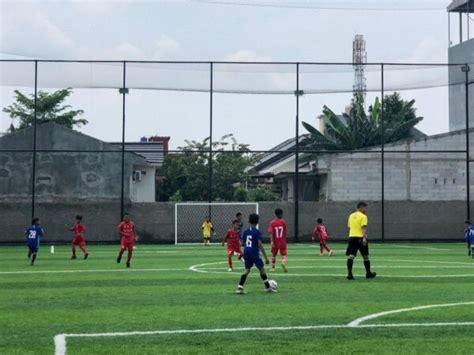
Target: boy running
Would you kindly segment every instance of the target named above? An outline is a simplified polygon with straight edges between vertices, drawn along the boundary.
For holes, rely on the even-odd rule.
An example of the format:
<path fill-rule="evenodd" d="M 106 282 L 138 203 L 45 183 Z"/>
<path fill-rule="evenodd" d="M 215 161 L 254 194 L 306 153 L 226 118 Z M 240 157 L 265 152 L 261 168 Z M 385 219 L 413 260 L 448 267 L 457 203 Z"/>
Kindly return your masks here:
<path fill-rule="evenodd" d="M 202 229 L 204 245 L 207 246 L 211 245 L 210 244 L 211 233 L 215 232 L 212 224 L 211 219 L 208 215 L 202 225 Z"/>
<path fill-rule="evenodd" d="M 44 237 L 44 232 L 42 228 L 40 228 L 40 219 L 36 217 L 32 219 L 31 226 L 26 229 L 25 233 L 27 238 L 28 252 L 28 259 L 32 258 L 31 259 L 31 266 L 33 266 L 35 262 L 39 248 L 40 242 L 40 237 Z"/>
<path fill-rule="evenodd" d="M 328 238 L 328 233 L 326 228 L 321 218 L 317 218 L 317 224 L 313 232 L 313 236 L 312 238 L 313 242 L 317 237 L 319 239 L 320 247 L 320 256 L 324 256 L 324 250 L 328 251 L 329 256 L 333 256 L 334 252 L 327 244 Z"/>
<path fill-rule="evenodd" d="M 134 247 L 134 243 L 137 239 L 136 231 L 135 229 L 135 225 L 130 219 L 130 215 L 127 213 L 125 213 L 122 222 L 118 225 L 118 229 L 120 233 L 121 237 L 121 247 L 117 259 L 117 263 L 121 263 L 122 256 L 126 249 L 128 250 L 126 266 L 128 268 L 130 268 L 130 264 L 132 257 Z"/>
<path fill-rule="evenodd" d="M 231 272 L 233 271 L 232 260 L 232 255 L 238 255 L 238 259 L 241 260 L 243 255 L 241 248 L 239 224 L 239 220 L 234 220 L 232 223 L 232 228 L 228 230 L 222 244 L 223 246 L 226 241 L 227 243 L 228 267 L 229 265 L 228 271 Z"/>
<path fill-rule="evenodd" d="M 347 262 L 348 275 L 347 280 L 355 280 L 352 271 L 353 267 L 353 263 L 358 251 L 361 253 L 364 259 L 364 264 L 366 271 L 366 278 L 371 279 L 376 277 L 376 273 L 371 271 L 371 266 L 369 256 L 369 251 L 367 235 L 368 218 L 367 217 L 367 209 L 368 205 L 364 202 L 359 202 L 357 206 L 357 211 L 351 214 L 348 219 L 349 237 L 349 241 L 346 253 L 348 257 Z"/>
<path fill-rule="evenodd" d="M 78 215 L 76 215 L 76 223 L 71 227 L 67 225 L 66 224 L 66 228 L 70 231 L 74 232 L 74 237 L 72 243 L 72 254 L 71 259 L 77 259 L 76 252 L 76 246 L 80 246 L 79 247 L 83 253 L 84 257 L 84 259 L 87 259 L 89 254 L 88 253 L 85 247 L 86 242 L 85 239 L 84 234 L 86 230 L 85 226 L 82 223 L 82 216 Z"/>
<path fill-rule="evenodd" d="M 465 224 L 465 241 L 467 242 L 468 254 L 470 257 L 471 255 L 471 245 L 474 245 L 474 227 L 471 223 L 470 221 L 466 221 Z"/>
<path fill-rule="evenodd" d="M 259 252 L 263 255 L 266 264 L 270 264 L 262 243 L 262 235 L 260 231 L 257 227 L 259 221 L 259 217 L 256 213 L 249 216 L 249 221 L 250 227 L 246 230 L 244 232 L 242 236 L 242 242 L 244 246 L 244 252 L 245 270 L 241 277 L 236 293 L 239 294 L 245 294 L 244 285 L 248 275 L 254 265 L 259 269 L 260 276 L 264 283 L 266 292 L 277 292 L 272 287 L 271 289 L 264 267 L 264 265 Z"/>
<path fill-rule="evenodd" d="M 272 271 L 275 271 L 276 257 L 279 251 L 281 256 L 282 262 L 282 267 L 284 272 L 288 272 L 286 267 L 287 255 L 287 233 L 288 229 L 285 221 L 283 218 L 283 212 L 281 208 L 277 208 L 275 211 L 276 218 L 272 220 L 269 226 L 268 231 L 271 235 L 272 247 L 271 251 L 272 255 Z"/>

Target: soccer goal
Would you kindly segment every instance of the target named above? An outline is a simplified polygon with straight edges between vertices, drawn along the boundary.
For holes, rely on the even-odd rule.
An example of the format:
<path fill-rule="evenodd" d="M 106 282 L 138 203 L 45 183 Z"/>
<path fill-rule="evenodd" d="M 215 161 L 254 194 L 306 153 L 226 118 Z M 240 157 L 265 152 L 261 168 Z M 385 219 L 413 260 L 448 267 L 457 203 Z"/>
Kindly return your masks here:
<path fill-rule="evenodd" d="M 175 203 L 175 244 L 196 243 L 202 243 L 203 238 L 202 231 L 202 224 L 209 215 L 216 235 L 211 237 L 211 243 L 222 243 L 226 232 L 231 226 L 232 221 L 236 218 L 236 213 L 241 212 L 243 216 L 242 220 L 245 229 L 248 225 L 248 216 L 252 213 L 259 213 L 259 203 L 248 203 L 244 202 L 240 203 L 235 202 L 223 203 L 218 202 L 212 203 L 203 203 L 186 202 L 184 203 Z"/>

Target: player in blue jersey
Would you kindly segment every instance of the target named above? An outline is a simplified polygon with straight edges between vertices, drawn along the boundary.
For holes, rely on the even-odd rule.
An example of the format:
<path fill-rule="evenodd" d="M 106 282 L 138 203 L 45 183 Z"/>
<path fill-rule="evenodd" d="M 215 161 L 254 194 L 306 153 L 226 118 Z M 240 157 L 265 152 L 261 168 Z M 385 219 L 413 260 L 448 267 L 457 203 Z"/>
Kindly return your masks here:
<path fill-rule="evenodd" d="M 260 256 L 260 251 L 263 256 L 267 265 L 269 264 L 269 260 L 265 252 L 262 242 L 262 235 L 260 231 L 257 227 L 259 220 L 259 216 L 256 214 L 251 214 L 249 217 L 250 228 L 246 229 L 242 234 L 242 244 L 244 247 L 244 252 L 245 270 L 241 277 L 236 293 L 239 294 L 245 294 L 244 285 L 248 275 L 250 272 L 252 267 L 255 266 L 259 269 L 261 278 L 264 283 L 266 292 L 276 292 L 276 289 L 271 288 L 264 268 L 264 264 Z"/>
<path fill-rule="evenodd" d="M 465 241 L 467 242 L 468 254 L 470 257 L 471 255 L 471 245 L 474 245 L 474 226 L 470 221 L 466 221 L 465 224 Z"/>
<path fill-rule="evenodd" d="M 40 219 L 36 217 L 32 219 L 31 227 L 30 225 L 25 232 L 27 239 L 27 244 L 29 249 L 28 254 L 28 258 L 31 259 L 31 266 L 33 266 L 36 259 L 39 247 L 40 241 L 40 237 L 44 236 L 44 232 L 40 225 Z"/>

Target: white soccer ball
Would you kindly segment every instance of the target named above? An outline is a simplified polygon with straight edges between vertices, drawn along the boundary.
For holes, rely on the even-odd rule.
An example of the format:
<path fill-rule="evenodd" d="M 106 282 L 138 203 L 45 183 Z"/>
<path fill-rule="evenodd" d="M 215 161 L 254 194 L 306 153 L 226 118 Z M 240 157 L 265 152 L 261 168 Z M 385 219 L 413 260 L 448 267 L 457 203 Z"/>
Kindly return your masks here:
<path fill-rule="evenodd" d="M 274 280 L 269 280 L 270 289 L 271 288 L 275 290 L 279 289 L 278 288 L 278 285 L 276 281 Z"/>

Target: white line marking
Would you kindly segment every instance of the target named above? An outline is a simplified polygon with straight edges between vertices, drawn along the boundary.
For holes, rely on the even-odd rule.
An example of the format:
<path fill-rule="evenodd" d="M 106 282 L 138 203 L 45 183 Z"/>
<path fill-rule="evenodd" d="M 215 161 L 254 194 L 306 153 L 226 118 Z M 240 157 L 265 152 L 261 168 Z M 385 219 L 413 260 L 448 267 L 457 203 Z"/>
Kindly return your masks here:
<path fill-rule="evenodd" d="M 445 323 L 410 323 L 388 324 L 372 324 L 352 326 L 348 325 L 324 325 L 276 327 L 256 327 L 234 328 L 195 329 L 162 330 L 154 331 L 141 331 L 123 332 L 105 333 L 59 334 L 54 337 L 55 349 L 55 355 L 67 355 L 66 340 L 67 337 L 109 337 L 124 336 L 157 335 L 193 334 L 206 333 L 242 332 L 257 331 L 277 331 L 300 330 L 334 329 L 381 328 L 425 327 L 461 326 L 474 326 L 474 322 L 447 322 Z"/>
<path fill-rule="evenodd" d="M 119 272 L 145 272 L 168 271 L 187 271 L 189 270 L 184 268 L 182 269 L 175 269 L 165 268 L 161 269 L 157 268 L 155 269 L 102 269 L 80 270 L 41 270 L 19 271 L 4 271 L 0 272 L 0 275 L 19 274 L 50 274 L 73 273 L 98 273 Z"/>
<path fill-rule="evenodd" d="M 434 265 L 432 266 L 423 266 L 417 265 L 407 266 L 405 265 L 401 266 L 377 265 L 376 268 L 379 269 L 439 269 L 439 266 Z M 347 266 L 341 266 L 319 265 L 313 265 L 311 266 L 291 266 L 291 269 L 347 269 Z M 211 271 L 216 270 L 223 270 L 223 267 L 199 267 L 200 270 L 207 270 Z M 465 269 L 465 267 L 460 265 L 461 266 L 443 266 L 443 269 Z"/>
<path fill-rule="evenodd" d="M 413 248 L 417 249 L 421 249 L 433 251 L 452 251 L 453 249 L 438 248 L 430 247 L 414 246 L 410 245 L 392 244 L 388 244 L 387 247 L 393 247 L 408 248 L 413 249 Z"/>
<path fill-rule="evenodd" d="M 377 313 L 365 316 L 357 319 L 353 321 L 348 324 L 349 327 L 358 327 L 361 323 L 388 315 L 415 311 L 435 308 L 450 307 L 460 306 L 465 305 L 474 305 L 474 302 L 459 302 L 461 303 L 439 304 L 434 305 L 416 306 L 418 307 L 405 308 Z"/>

